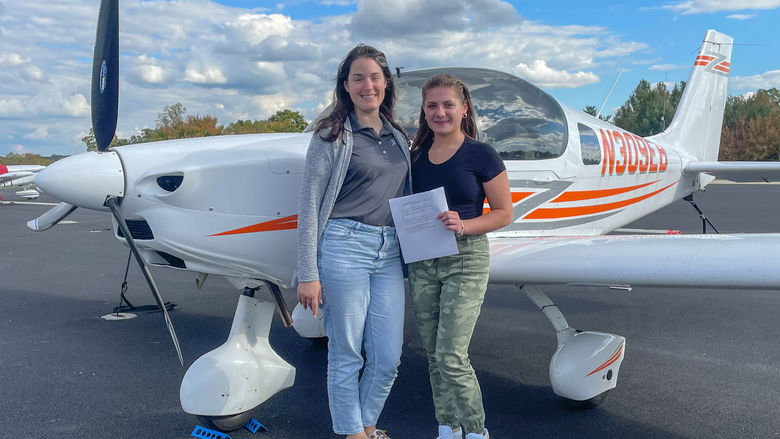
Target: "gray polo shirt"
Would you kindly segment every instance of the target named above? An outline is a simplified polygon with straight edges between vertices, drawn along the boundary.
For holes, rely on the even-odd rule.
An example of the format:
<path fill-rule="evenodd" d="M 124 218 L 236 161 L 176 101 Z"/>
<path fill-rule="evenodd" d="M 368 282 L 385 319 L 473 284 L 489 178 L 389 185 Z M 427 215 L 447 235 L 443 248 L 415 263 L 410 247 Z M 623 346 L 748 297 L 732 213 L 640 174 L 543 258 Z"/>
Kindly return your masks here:
<path fill-rule="evenodd" d="M 367 224 L 379 226 L 393 225 L 388 199 L 403 196 L 408 171 L 407 162 L 401 146 L 396 142 L 389 122 L 383 117 L 383 127 L 378 135 L 371 127 L 363 126 L 354 114 L 350 113 L 349 120 L 353 130 L 354 142 L 347 173 L 331 214 L 329 218 L 347 218 Z"/>

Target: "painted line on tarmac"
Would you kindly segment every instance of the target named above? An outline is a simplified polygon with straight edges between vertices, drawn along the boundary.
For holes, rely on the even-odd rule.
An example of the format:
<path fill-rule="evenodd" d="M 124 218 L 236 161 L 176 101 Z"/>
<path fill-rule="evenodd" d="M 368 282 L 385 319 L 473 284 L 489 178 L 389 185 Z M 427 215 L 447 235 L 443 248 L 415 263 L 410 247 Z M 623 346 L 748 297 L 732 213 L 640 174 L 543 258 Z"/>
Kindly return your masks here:
<path fill-rule="evenodd" d="M 25 205 L 36 205 L 51 206 L 55 206 L 59 204 L 57 203 L 42 202 L 22 201 L 2 201 L 0 204 L 7 205 L 12 205 L 16 204 Z"/>
<path fill-rule="evenodd" d="M 679 234 L 677 230 L 673 230 L 667 229 L 663 230 L 659 229 L 648 229 L 626 228 L 617 228 L 612 233 L 640 234 L 658 234 L 662 235 L 673 234 Z"/>

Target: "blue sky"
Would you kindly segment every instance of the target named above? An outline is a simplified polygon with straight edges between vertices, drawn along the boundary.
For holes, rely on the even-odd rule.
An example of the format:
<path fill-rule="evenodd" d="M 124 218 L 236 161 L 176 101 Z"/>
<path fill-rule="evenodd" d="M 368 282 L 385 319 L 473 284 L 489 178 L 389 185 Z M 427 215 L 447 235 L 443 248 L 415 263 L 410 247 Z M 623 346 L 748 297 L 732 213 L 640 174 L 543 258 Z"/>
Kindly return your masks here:
<path fill-rule="evenodd" d="M 145 127 L 152 127 L 163 106 L 181 102 L 191 114 L 214 115 L 224 124 L 240 119 L 263 119 L 284 108 L 301 111 L 310 120 L 327 104 L 333 88 L 332 79 L 339 60 L 355 43 L 364 42 L 385 51 L 391 66 L 403 66 L 406 70 L 439 66 L 480 66 L 506 71 L 534 82 L 563 103 L 576 108 L 601 105 L 620 70 L 625 70 L 603 111 L 610 114 L 625 101 L 639 80 L 676 82 L 687 80 L 698 45 L 707 29 L 715 29 L 735 37 L 729 93 L 744 94 L 761 88 L 780 87 L 780 46 L 773 30 L 780 21 L 780 0 L 718 0 L 606 2 L 580 1 L 530 2 L 491 0 L 296 0 L 269 2 L 230 0 L 121 0 L 120 4 L 121 40 L 119 137 L 129 137 Z M 81 139 L 89 129 L 89 74 L 99 0 L 0 0 L 0 153 L 72 154 L 85 150 Z"/>

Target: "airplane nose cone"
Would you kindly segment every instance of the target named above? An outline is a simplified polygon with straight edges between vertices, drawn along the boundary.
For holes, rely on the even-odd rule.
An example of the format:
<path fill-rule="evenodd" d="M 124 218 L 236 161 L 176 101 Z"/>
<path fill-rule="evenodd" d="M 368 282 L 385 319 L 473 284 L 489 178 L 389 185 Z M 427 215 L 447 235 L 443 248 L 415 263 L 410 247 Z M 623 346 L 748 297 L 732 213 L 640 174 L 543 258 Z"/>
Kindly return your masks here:
<path fill-rule="evenodd" d="M 115 151 L 101 152 L 87 152 L 63 158 L 48 166 L 37 174 L 34 181 L 37 186 L 47 193 L 67 203 L 80 207 L 96 210 L 109 210 L 104 205 L 107 196 L 123 196 L 125 187 L 124 174 L 121 162 Z"/>

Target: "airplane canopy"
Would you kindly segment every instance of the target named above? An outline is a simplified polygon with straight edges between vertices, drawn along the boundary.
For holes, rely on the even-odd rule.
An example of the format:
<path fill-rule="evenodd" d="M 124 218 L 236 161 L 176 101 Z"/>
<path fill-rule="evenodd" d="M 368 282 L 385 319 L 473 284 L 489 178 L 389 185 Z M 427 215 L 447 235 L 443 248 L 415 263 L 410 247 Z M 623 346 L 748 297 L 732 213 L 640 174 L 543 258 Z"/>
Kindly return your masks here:
<path fill-rule="evenodd" d="M 401 77 L 395 78 L 397 94 L 395 113 L 397 122 L 403 126 L 409 136 L 413 138 L 417 131 L 422 98 L 421 89 L 428 78 L 438 74 L 448 73 L 456 76 L 466 84 L 470 91 L 477 116 L 480 140 L 493 146 L 504 160 L 530 160 L 549 159 L 561 156 L 566 148 L 568 132 L 565 115 L 560 105 L 549 95 L 529 82 L 509 74 L 490 70 L 473 68 L 437 68 L 400 73 Z"/>

